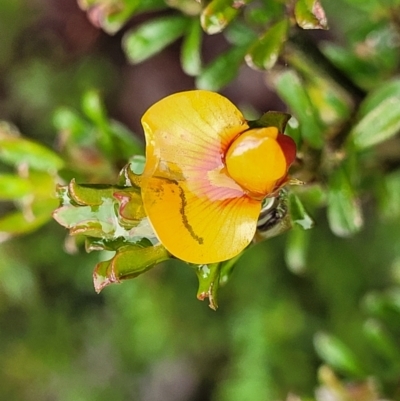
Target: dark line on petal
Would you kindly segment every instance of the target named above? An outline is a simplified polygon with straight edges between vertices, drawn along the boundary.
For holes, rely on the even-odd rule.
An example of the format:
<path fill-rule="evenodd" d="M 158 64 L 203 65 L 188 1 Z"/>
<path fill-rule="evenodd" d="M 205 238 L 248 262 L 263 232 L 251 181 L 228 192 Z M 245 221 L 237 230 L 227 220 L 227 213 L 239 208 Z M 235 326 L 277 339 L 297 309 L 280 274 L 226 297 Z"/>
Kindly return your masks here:
<path fill-rule="evenodd" d="M 189 222 L 186 213 L 186 209 L 188 205 L 187 202 L 186 196 L 183 189 L 181 187 L 178 182 L 178 181 L 164 177 L 158 177 L 160 176 L 156 177 L 154 178 L 156 178 L 165 180 L 172 184 L 175 184 L 179 190 L 179 196 L 181 200 L 181 206 L 179 210 L 180 213 L 182 217 L 182 222 L 185 227 L 188 231 L 192 238 L 201 245 L 204 244 L 204 238 L 199 236 L 194 232 L 193 228 Z"/>
<path fill-rule="evenodd" d="M 182 217 L 182 221 L 184 225 L 194 240 L 196 240 L 201 246 L 204 242 L 204 239 L 196 234 L 193 229 L 188 220 L 186 215 L 185 210 L 187 206 L 187 201 L 186 196 L 182 188 L 178 185 L 180 198 L 181 198 L 181 205 L 180 212 Z"/>

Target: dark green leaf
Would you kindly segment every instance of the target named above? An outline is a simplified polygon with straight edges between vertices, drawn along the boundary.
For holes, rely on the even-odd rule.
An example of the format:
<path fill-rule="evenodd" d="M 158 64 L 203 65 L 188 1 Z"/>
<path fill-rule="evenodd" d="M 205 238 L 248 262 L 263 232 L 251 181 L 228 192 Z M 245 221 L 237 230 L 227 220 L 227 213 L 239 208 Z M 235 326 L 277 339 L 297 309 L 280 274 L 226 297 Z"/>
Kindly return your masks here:
<path fill-rule="evenodd" d="M 304 29 L 328 29 L 327 21 L 325 13 L 319 0 L 297 0 L 295 7 L 295 15 L 296 21 L 299 26 Z"/>
<path fill-rule="evenodd" d="M 249 25 L 244 23 L 239 20 L 234 20 L 236 21 L 232 22 L 224 32 L 224 35 L 229 42 L 234 45 L 241 46 L 249 45 L 257 39 L 257 33 L 251 29 Z"/>
<path fill-rule="evenodd" d="M 280 53 L 283 45 L 286 40 L 289 26 L 289 22 L 285 19 L 275 24 L 268 29 L 267 32 L 252 45 L 245 57 L 246 62 L 250 67 L 258 69 L 271 69 L 275 64 L 278 59 Z"/>
<path fill-rule="evenodd" d="M 201 48 L 202 32 L 201 27 L 197 18 L 193 19 L 185 36 L 183 42 L 181 52 L 181 61 L 182 67 L 185 73 L 192 76 L 196 76 L 200 73 L 201 69 Z"/>
<path fill-rule="evenodd" d="M 196 78 L 196 86 L 201 89 L 216 91 L 220 90 L 221 88 L 225 86 L 237 76 L 239 69 L 247 50 L 248 46 L 244 46 L 240 47 L 234 47 L 219 56 L 204 68 L 200 75 Z"/>
<path fill-rule="evenodd" d="M 145 60 L 159 52 L 184 34 L 190 20 L 183 16 L 169 16 L 151 20 L 134 29 L 127 32 L 123 39 L 123 47 L 129 60 L 133 63 L 139 63 Z"/>

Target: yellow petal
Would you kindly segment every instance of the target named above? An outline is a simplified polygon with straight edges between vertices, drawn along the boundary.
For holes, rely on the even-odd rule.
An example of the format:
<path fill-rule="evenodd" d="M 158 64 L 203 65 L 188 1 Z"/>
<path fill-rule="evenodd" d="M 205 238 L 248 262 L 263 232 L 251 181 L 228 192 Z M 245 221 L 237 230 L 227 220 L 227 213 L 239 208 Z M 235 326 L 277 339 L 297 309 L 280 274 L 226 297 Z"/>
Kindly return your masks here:
<path fill-rule="evenodd" d="M 142 196 L 145 209 L 151 223 L 159 239 L 172 254 L 183 260 L 194 263 L 211 263 L 228 259 L 234 256 L 244 249 L 253 238 L 260 209 L 260 202 L 250 199 L 239 185 L 225 173 L 224 156 L 229 146 L 239 134 L 248 129 L 248 125 L 240 112 L 230 101 L 218 94 L 206 91 L 191 91 L 174 94 L 153 105 L 143 116 L 142 121 L 146 137 L 146 164 L 142 179 Z"/>
<path fill-rule="evenodd" d="M 242 251 L 254 237 L 257 221 L 262 203 L 253 200 L 246 196 L 211 201 L 206 197 L 200 197 L 188 189 L 185 183 L 162 178 L 152 177 L 147 181 L 147 185 L 143 195 L 143 199 L 147 214 L 158 237 L 169 252 L 180 259 L 191 263 L 202 264 L 218 262 L 232 258 Z"/>

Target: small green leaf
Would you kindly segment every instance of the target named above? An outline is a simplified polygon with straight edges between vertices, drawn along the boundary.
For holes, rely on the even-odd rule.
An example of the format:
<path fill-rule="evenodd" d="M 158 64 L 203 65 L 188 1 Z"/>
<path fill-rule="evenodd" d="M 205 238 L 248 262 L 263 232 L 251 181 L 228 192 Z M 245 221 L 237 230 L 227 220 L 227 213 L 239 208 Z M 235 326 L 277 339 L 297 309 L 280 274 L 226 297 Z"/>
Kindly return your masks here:
<path fill-rule="evenodd" d="M 218 307 L 217 296 L 217 292 L 219 287 L 221 264 L 219 263 L 213 263 L 215 264 L 204 265 L 200 265 L 196 266 L 196 272 L 199 282 L 199 286 L 197 294 L 197 299 L 202 300 L 208 297 L 209 303 L 209 307 L 215 311 Z"/>
<path fill-rule="evenodd" d="M 294 11 L 297 24 L 304 29 L 328 29 L 327 21 L 324 10 L 319 0 L 297 0 Z"/>
<path fill-rule="evenodd" d="M 290 210 L 291 218 L 293 222 L 304 230 L 311 229 L 314 225 L 314 221 L 307 212 L 303 204 L 299 198 L 293 193 L 289 193 L 289 206 Z"/>
<path fill-rule="evenodd" d="M 96 266 L 93 275 L 93 280 L 95 289 L 98 293 L 107 286 L 114 283 L 119 283 L 123 280 L 134 278 L 147 271 L 157 264 L 170 258 L 170 256 L 163 245 L 159 244 L 154 246 L 143 247 L 131 245 L 120 248 L 112 259 L 107 261 L 101 262 Z"/>
<path fill-rule="evenodd" d="M 212 0 L 203 11 L 201 15 L 201 25 L 206 33 L 211 35 L 216 34 L 223 31 L 228 24 L 239 14 L 240 8 L 247 4 L 253 0 L 243 0 L 239 2 L 232 0 Z"/>
<path fill-rule="evenodd" d="M 118 2 L 118 5 L 114 10 L 112 6 L 109 7 L 109 12 L 104 17 L 102 21 L 102 27 L 108 34 L 113 34 L 119 31 L 122 27 L 133 15 L 139 6 L 142 0 L 123 0 Z"/>
<path fill-rule="evenodd" d="M 310 98 L 303 84 L 295 72 L 289 70 L 279 75 L 276 81 L 276 88 L 279 95 L 288 105 L 300 123 L 300 127 L 303 139 L 309 143 L 313 148 L 321 148 L 324 144 L 323 129 L 316 112 L 310 100 Z"/>
<path fill-rule="evenodd" d="M 60 107 L 54 112 L 53 117 L 53 124 L 56 129 L 61 132 L 68 131 L 78 140 L 80 136 L 84 139 L 86 133 L 90 132 L 90 125 L 75 112 L 70 109 L 66 107 Z"/>
<path fill-rule="evenodd" d="M 349 141 L 354 144 L 355 148 L 359 150 L 365 149 L 371 147 L 391 138 L 400 131 L 400 96 L 394 96 L 386 99 L 363 117 L 354 127 L 349 134 Z"/>
<path fill-rule="evenodd" d="M 287 234 L 287 240 L 285 248 L 285 260 L 287 265 L 291 271 L 297 274 L 303 274 L 307 267 L 307 259 L 309 240 L 309 234 L 303 229 L 295 225 Z"/>
<path fill-rule="evenodd" d="M 368 93 L 368 96 L 364 99 L 359 108 L 358 113 L 358 117 L 362 118 L 371 112 L 381 104 L 387 99 L 394 97 L 400 98 L 400 78 L 395 78 L 381 84 L 376 88 Z"/>
<path fill-rule="evenodd" d="M 185 36 L 183 42 L 181 50 L 181 61 L 182 67 L 185 73 L 191 76 L 196 76 L 200 73 L 201 69 L 201 50 L 202 32 L 200 24 L 197 18 L 193 19 Z"/>
<path fill-rule="evenodd" d="M 314 345 L 317 353 L 329 366 L 353 377 L 361 377 L 365 376 L 365 373 L 357 358 L 350 348 L 347 347 L 344 343 L 334 336 L 324 333 L 317 333 L 314 338 Z"/>
<path fill-rule="evenodd" d="M 43 171 L 49 171 L 56 172 L 64 166 L 64 161 L 53 151 L 38 143 L 18 136 L 11 135 L 0 127 L 0 160 L 7 164 L 17 167 L 23 165 L 25 165 L 30 168 Z"/>
<path fill-rule="evenodd" d="M 225 86 L 237 76 L 240 66 L 247 51 L 248 47 L 246 44 L 246 46 L 234 47 L 219 56 L 204 68 L 200 75 L 196 78 L 196 84 L 197 88 L 215 91 L 219 90 Z"/>
<path fill-rule="evenodd" d="M 332 173 L 329 183 L 328 196 L 328 208 L 327 212 L 329 224 L 331 229 L 336 235 L 344 237 L 350 236 L 358 232 L 361 228 L 363 224 L 363 219 L 360 205 L 348 176 L 344 168 L 341 167 Z"/>
<path fill-rule="evenodd" d="M 396 218 L 400 216 L 400 171 L 398 170 L 377 179 L 377 195 L 379 203 L 380 212 L 385 218 L 389 219 Z"/>
<path fill-rule="evenodd" d="M 249 25 L 239 20 L 234 20 L 236 21 L 232 22 L 224 32 L 224 35 L 228 42 L 234 45 L 239 46 L 250 45 L 257 39 L 257 35 L 255 31 L 253 31 Z"/>
<path fill-rule="evenodd" d="M 101 99 L 98 91 L 94 90 L 89 90 L 84 93 L 82 100 L 82 109 L 88 118 L 90 118 L 97 128 L 96 132 L 97 134 L 96 138 L 96 142 L 104 154 L 109 157 L 112 157 L 114 149 L 114 141 L 112 137 L 112 132 L 110 128 L 108 119 L 105 108 Z"/>
<path fill-rule="evenodd" d="M 124 35 L 123 42 L 123 47 L 129 60 L 134 64 L 139 63 L 149 58 L 159 52 L 184 34 L 190 20 L 188 18 L 178 15 L 180 16 L 169 16 L 151 20 L 134 29 L 129 31 Z"/>
<path fill-rule="evenodd" d="M 127 160 L 135 155 L 140 155 L 144 154 L 144 145 L 142 141 L 132 132 L 124 125 L 117 121 L 111 120 L 109 123 L 109 127 L 112 133 L 116 155 L 121 160 Z"/>
<path fill-rule="evenodd" d="M 367 313 L 379 318 L 385 322 L 385 324 L 393 326 L 398 328 L 400 324 L 398 324 L 400 316 L 400 291 L 396 288 L 394 288 L 382 293 L 375 292 L 370 292 L 364 297 L 363 302 L 363 307 Z"/>
<path fill-rule="evenodd" d="M 0 241 L 9 237 L 16 235 L 27 234 L 36 230 L 51 219 L 51 211 L 48 210 L 47 213 L 43 213 L 36 216 L 34 215 L 28 216 L 23 212 L 19 210 L 8 214 L 1 218 L 0 219 Z"/>
<path fill-rule="evenodd" d="M 387 360 L 391 362 L 391 365 L 395 364 L 399 368 L 400 360 L 400 353 L 399 348 L 395 341 L 381 322 L 375 319 L 368 319 L 363 326 L 363 330 L 372 347 L 382 356 Z"/>
<path fill-rule="evenodd" d="M 17 175 L 11 174 L 0 174 L 0 200 L 12 200 L 19 199 L 32 193 L 33 189 L 31 182 L 26 178 L 21 177 Z"/>
<path fill-rule="evenodd" d="M 251 47 L 245 57 L 246 63 L 251 67 L 257 69 L 271 69 L 277 61 L 283 45 L 286 40 L 289 26 L 289 22 L 285 19 L 271 26 L 262 37 L 257 40 Z"/>

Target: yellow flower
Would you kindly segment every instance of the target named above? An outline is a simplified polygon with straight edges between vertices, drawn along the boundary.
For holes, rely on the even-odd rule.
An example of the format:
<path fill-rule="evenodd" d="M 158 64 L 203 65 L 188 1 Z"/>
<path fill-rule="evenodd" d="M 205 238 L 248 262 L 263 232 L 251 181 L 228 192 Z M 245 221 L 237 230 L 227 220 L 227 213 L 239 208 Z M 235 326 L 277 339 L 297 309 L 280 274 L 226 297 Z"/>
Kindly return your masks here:
<path fill-rule="evenodd" d="M 142 197 L 146 213 L 157 236 L 171 254 L 184 261 L 199 264 L 214 263 L 232 258 L 242 251 L 253 239 L 263 199 L 274 194 L 287 181 L 288 168 L 294 160 L 296 151 L 294 142 L 291 138 L 282 134 L 274 127 L 251 129 L 240 111 L 227 99 L 216 93 L 200 90 L 172 94 L 148 108 L 142 119 L 146 140 L 146 165 L 141 179 Z"/>

